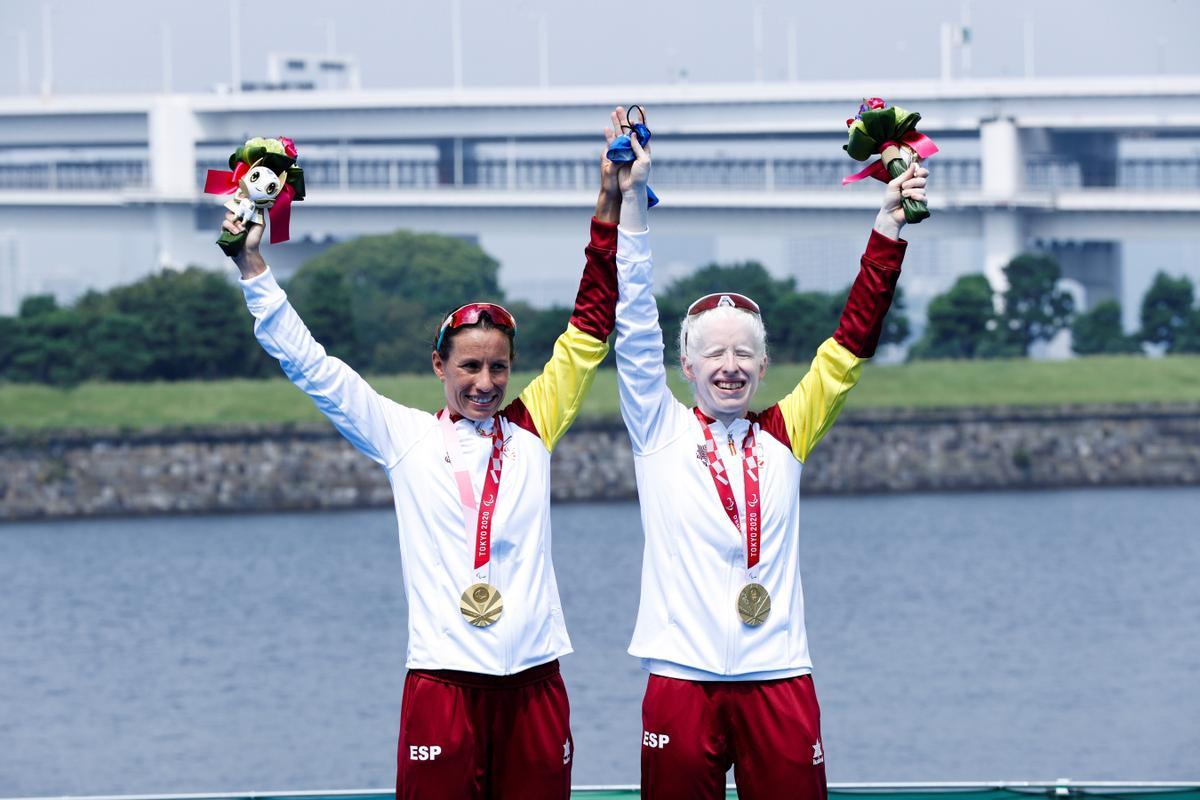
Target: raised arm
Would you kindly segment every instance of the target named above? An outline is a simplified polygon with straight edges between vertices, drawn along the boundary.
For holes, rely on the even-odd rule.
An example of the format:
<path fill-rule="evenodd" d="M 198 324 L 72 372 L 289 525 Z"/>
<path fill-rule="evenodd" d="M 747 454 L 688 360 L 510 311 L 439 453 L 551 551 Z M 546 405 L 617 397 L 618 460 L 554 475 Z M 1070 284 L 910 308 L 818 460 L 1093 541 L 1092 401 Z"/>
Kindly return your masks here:
<path fill-rule="evenodd" d="M 585 249 L 585 266 L 575 301 L 574 309 L 566 330 L 555 342 L 552 355 L 541 372 L 505 411 L 506 416 L 536 433 L 550 451 L 576 418 L 599 365 L 609 351 L 607 341 L 613 329 L 617 295 L 616 260 L 617 221 L 622 203 L 614 165 L 602 155 L 600 173 L 600 189 L 591 228 L 590 242 Z"/>
<path fill-rule="evenodd" d="M 618 290 L 616 353 L 620 407 L 635 453 L 651 452 L 672 435 L 671 414 L 682 407 L 668 388 L 663 337 L 653 290 L 652 259 L 648 236 L 647 186 L 651 167 L 650 153 L 641 147 L 636 137 L 630 137 L 637 160 L 621 169 L 622 204 L 617 253 Z M 614 129 L 627 124 L 624 110 L 619 107 L 613 116 Z"/>
<path fill-rule="evenodd" d="M 412 432 L 428 415 L 399 405 L 379 395 L 361 376 L 339 359 L 327 355 L 324 349 L 311 335 L 267 266 L 259 250 L 263 225 L 251 225 L 243 251 L 234 260 L 242 276 L 240 283 L 249 310 L 255 319 L 254 332 L 262 347 L 278 361 L 287 377 L 311 398 L 316 406 L 355 447 L 384 467 L 390 467 L 402 457 L 404 444 L 413 440 Z M 239 233 L 243 226 L 229 212 L 223 227 L 231 233 Z"/>
<path fill-rule="evenodd" d="M 790 394 L 760 415 L 760 424 L 788 442 L 796 458 L 803 462 L 836 420 L 850 390 L 858 381 L 863 363 L 874 355 L 881 333 L 884 319 L 892 301 L 907 243 L 898 237 L 905 220 L 901 203 L 903 196 L 924 201 L 927 170 L 914 164 L 907 172 L 890 182 L 836 331 L 819 348 L 809 370 Z"/>

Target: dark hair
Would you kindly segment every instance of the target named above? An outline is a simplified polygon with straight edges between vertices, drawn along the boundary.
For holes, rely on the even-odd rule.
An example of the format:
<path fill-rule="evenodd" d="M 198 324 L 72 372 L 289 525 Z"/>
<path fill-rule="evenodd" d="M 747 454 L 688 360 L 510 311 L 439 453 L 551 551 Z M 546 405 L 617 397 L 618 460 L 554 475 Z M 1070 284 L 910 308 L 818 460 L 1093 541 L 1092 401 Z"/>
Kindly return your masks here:
<path fill-rule="evenodd" d="M 464 324 L 454 328 L 447 328 L 441 338 L 440 348 L 438 344 L 438 335 L 435 331 L 433 342 L 433 348 L 443 360 L 447 360 L 451 349 L 452 340 L 461 333 L 469 329 L 497 330 L 505 335 L 509 343 L 509 360 L 515 360 L 515 347 L 514 343 L 515 333 L 514 329 L 496 324 L 491 318 L 487 311 L 482 311 L 476 323 Z M 444 320 L 454 309 L 450 309 L 442 318 Z"/>

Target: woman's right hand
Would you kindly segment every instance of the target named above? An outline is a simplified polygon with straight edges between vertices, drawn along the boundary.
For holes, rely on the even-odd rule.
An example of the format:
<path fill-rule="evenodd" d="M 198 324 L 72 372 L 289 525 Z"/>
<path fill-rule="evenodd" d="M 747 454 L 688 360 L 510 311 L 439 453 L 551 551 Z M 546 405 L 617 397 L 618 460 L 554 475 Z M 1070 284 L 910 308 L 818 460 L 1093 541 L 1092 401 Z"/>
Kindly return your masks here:
<path fill-rule="evenodd" d="M 618 181 L 621 193 L 627 199 L 634 193 L 644 196 L 649 179 L 651 167 L 650 146 L 643 147 L 629 125 L 626 110 L 619 105 L 611 115 L 616 130 L 629 136 L 631 146 L 636 157 L 636 161 L 618 164 Z"/>
<path fill-rule="evenodd" d="M 266 226 L 258 223 L 247 223 L 242 221 L 235 212 L 227 210 L 222 225 L 222 230 L 236 235 L 246 231 L 247 235 L 242 249 L 233 259 L 244 279 L 252 277 L 261 273 L 266 270 L 266 264 L 260 253 L 260 246 Z"/>
<path fill-rule="evenodd" d="M 606 129 L 606 136 L 610 143 L 620 132 L 629 135 L 631 147 L 635 155 L 635 161 L 616 164 L 617 181 L 621 196 L 620 218 L 619 225 L 628 232 L 640 232 L 648 229 L 647 187 L 651 166 L 649 148 L 642 146 L 630 128 L 626 112 L 623 107 L 618 106 L 612 113 L 613 129 Z"/>

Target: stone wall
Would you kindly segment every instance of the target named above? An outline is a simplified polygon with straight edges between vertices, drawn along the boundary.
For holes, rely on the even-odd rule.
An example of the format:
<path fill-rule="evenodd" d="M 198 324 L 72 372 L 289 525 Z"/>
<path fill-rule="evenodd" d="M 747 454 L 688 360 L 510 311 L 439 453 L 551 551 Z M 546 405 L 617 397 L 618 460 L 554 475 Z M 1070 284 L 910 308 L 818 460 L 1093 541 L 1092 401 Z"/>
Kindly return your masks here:
<path fill-rule="evenodd" d="M 103 515 L 264 511 L 389 506 L 392 496 L 382 469 L 355 451 L 326 424 L 241 426 L 186 430 L 70 431 L 0 434 L 0 520 Z M 802 488 L 811 494 L 1145 485 L 1200 485 L 1200 404 L 1181 405 L 854 411 L 845 413 L 808 461 Z M 556 500 L 607 500 L 635 498 L 632 459 L 624 429 L 614 424 L 580 423 L 560 443 L 554 458 L 553 488 Z"/>

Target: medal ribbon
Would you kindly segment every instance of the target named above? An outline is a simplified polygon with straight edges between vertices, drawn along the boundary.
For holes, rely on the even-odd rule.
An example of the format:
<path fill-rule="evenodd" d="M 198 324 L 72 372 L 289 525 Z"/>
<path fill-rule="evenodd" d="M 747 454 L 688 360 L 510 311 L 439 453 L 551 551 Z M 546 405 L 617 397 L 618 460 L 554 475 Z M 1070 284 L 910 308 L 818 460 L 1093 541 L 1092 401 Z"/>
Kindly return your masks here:
<path fill-rule="evenodd" d="M 492 446 L 481 498 L 477 506 L 469 471 L 465 468 L 462 452 L 454 424 L 450 419 L 450 413 L 447 408 L 440 415 L 440 422 L 447 451 L 453 469 L 463 511 L 463 524 L 469 540 L 474 539 L 474 575 L 478 582 L 489 583 L 490 562 L 491 530 L 501 477 L 503 456 L 503 438 L 500 420 L 493 418 Z M 470 522 L 475 518 L 474 529 Z"/>
<path fill-rule="evenodd" d="M 743 441 L 743 472 L 746 509 L 745 539 L 746 543 L 747 573 L 751 580 L 756 580 L 756 570 L 761 554 L 761 502 L 758 458 L 755 454 L 756 442 L 753 423 L 751 424 Z M 740 536 L 743 532 L 735 498 L 713 434 L 701 411 L 693 409 L 705 435 L 707 461 L 716 490 L 726 513 Z"/>

